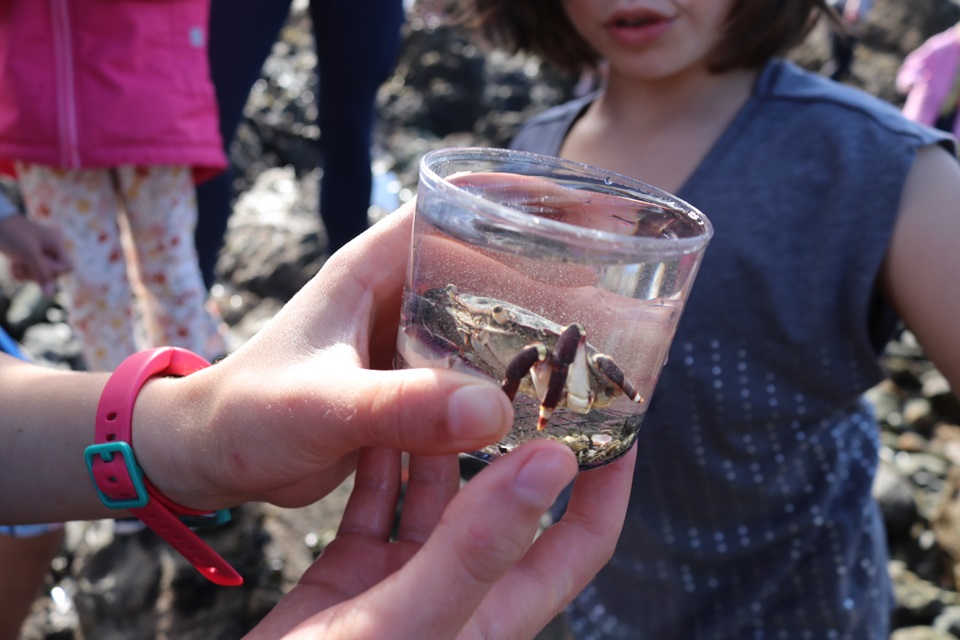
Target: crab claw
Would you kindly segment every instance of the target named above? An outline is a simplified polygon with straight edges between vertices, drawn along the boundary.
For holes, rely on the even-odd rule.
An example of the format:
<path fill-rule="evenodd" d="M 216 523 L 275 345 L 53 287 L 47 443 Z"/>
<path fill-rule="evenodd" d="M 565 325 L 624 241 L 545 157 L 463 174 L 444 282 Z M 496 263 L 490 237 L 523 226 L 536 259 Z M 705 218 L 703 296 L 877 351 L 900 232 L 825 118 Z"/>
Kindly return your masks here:
<path fill-rule="evenodd" d="M 596 367 L 603 373 L 618 387 L 622 390 L 625 395 L 632 401 L 636 403 L 641 403 L 645 400 L 632 386 L 625 378 L 622 370 L 615 363 L 611 358 L 602 354 L 598 354 L 594 360 Z"/>
<path fill-rule="evenodd" d="M 507 366 L 504 378 L 501 387 L 512 403 L 519 388 L 520 383 L 524 377 L 536 363 L 547 359 L 547 351 L 544 345 L 538 343 L 526 347 L 513 357 Z"/>
<path fill-rule="evenodd" d="M 573 323 L 562 332 L 558 339 L 550 362 L 551 372 L 546 392 L 541 400 L 537 425 L 538 431 L 542 431 L 547 425 L 550 418 L 566 392 L 567 380 L 569 368 L 583 348 L 587 336 L 584 327 L 578 323 Z"/>
<path fill-rule="evenodd" d="M 549 409 L 541 404 L 540 411 L 537 423 L 537 431 L 543 431 L 547 426 L 549 422 L 549 418 L 553 415 L 554 409 Z"/>

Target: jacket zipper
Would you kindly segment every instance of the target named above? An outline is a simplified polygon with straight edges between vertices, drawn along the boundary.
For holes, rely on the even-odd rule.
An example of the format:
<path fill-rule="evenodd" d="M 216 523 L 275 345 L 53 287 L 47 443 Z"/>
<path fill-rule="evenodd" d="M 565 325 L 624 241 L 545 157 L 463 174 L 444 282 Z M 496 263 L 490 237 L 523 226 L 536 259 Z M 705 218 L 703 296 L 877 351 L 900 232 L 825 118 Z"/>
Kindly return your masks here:
<path fill-rule="evenodd" d="M 53 41 L 55 57 L 55 68 L 57 88 L 57 107 L 61 163 L 64 168 L 77 169 L 81 168 L 78 141 L 76 103 L 74 80 L 72 37 L 70 25 L 69 0 L 51 0 L 50 4 L 52 20 Z"/>

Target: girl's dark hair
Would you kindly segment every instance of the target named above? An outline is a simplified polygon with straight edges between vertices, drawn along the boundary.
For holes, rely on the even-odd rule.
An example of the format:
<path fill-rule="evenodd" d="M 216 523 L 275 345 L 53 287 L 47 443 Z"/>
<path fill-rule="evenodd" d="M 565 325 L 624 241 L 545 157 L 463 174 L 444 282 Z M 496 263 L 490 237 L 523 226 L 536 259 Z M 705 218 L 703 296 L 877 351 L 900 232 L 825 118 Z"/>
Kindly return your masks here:
<path fill-rule="evenodd" d="M 568 19 L 560 0 L 467 0 L 460 5 L 459 21 L 476 30 L 491 45 L 514 51 L 524 51 L 535 54 L 564 71 L 574 72 L 595 66 L 599 61 L 599 55 L 578 33 Z M 726 33 L 712 53 L 709 67 L 711 71 L 720 72 L 737 68 L 753 68 L 763 66 L 770 58 L 784 53 L 802 41 L 821 15 L 827 15 L 835 29 L 839 27 L 835 11 L 826 4 L 826 0 L 738 0 L 732 7 L 726 21 Z"/>

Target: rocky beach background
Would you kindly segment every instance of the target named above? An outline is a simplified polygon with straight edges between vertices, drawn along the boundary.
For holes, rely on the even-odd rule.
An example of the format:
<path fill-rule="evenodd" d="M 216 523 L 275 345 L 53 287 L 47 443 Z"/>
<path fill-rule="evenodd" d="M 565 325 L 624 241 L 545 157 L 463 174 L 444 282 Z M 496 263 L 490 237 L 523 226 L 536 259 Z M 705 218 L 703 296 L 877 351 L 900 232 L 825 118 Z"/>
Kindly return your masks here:
<path fill-rule="evenodd" d="M 349 481 L 334 494 L 304 509 L 281 509 L 253 503 L 234 510 L 233 522 L 202 534 L 247 578 L 243 588 L 223 589 L 208 583 L 150 531 L 115 536 L 112 521 L 67 524 L 67 540 L 23 629 L 22 640 L 173 638 L 212 640 L 238 638 L 268 612 L 334 534 L 350 485 Z M 304 4 L 298 1 L 253 93 L 232 155 L 240 194 L 218 267 L 220 281 L 211 293 L 231 328 L 234 347 L 250 337 L 320 268 L 328 256 L 324 231 L 316 213 L 324 136 L 311 121 L 316 108 L 311 100 L 315 58 Z M 884 358 L 891 379 L 869 392 L 882 427 L 882 461 L 874 490 L 883 508 L 892 557 L 889 569 L 896 585 L 895 640 L 946 640 L 960 637 L 960 401 L 908 333 L 890 345 Z M 381 90 L 374 170 L 377 182 L 371 216 L 374 221 L 416 193 L 417 160 L 431 148 L 475 145 L 504 146 L 520 123 L 529 116 L 572 95 L 576 80 L 559 76 L 533 58 L 486 51 L 418 5 L 410 13 L 398 68 Z M 900 101 L 892 81 L 904 56 L 930 36 L 960 20 L 957 0 L 878 0 L 862 33 L 850 83 L 899 105 Z M 56 296 L 46 299 L 36 286 L 13 281 L 0 261 L 0 320 L 36 360 L 57 368 L 83 368 L 80 351 Z M 793 58 L 810 69 L 820 69 L 829 58 L 824 29 L 818 28 Z M 543 632 L 541 640 L 564 638 L 560 621 Z M 6 181 L 0 187 L 16 198 L 16 190 Z"/>

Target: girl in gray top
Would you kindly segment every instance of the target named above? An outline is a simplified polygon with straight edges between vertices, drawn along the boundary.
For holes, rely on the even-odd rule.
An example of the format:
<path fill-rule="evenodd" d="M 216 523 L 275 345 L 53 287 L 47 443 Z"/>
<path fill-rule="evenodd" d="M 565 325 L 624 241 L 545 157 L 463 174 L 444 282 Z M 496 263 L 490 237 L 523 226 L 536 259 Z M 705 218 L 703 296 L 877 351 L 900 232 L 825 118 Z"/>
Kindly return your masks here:
<path fill-rule="evenodd" d="M 615 557 L 569 611 L 577 638 L 678 638 L 887 639 L 891 599 L 883 525 L 870 491 L 878 459 L 878 427 L 861 394 L 883 378 L 877 357 L 902 319 L 955 388 L 960 388 L 960 278 L 960 214 L 960 174 L 951 137 L 904 120 L 896 109 L 868 95 L 807 72 L 777 57 L 802 39 L 813 19 L 826 10 L 823 0 L 528 0 L 471 0 L 474 17 L 493 42 L 534 52 L 573 72 L 607 62 L 605 86 L 599 93 L 546 112 L 528 123 L 514 140 L 515 148 L 561 156 L 632 176 L 679 195 L 709 216 L 716 228 L 638 440 L 639 455 L 630 509 Z"/>

